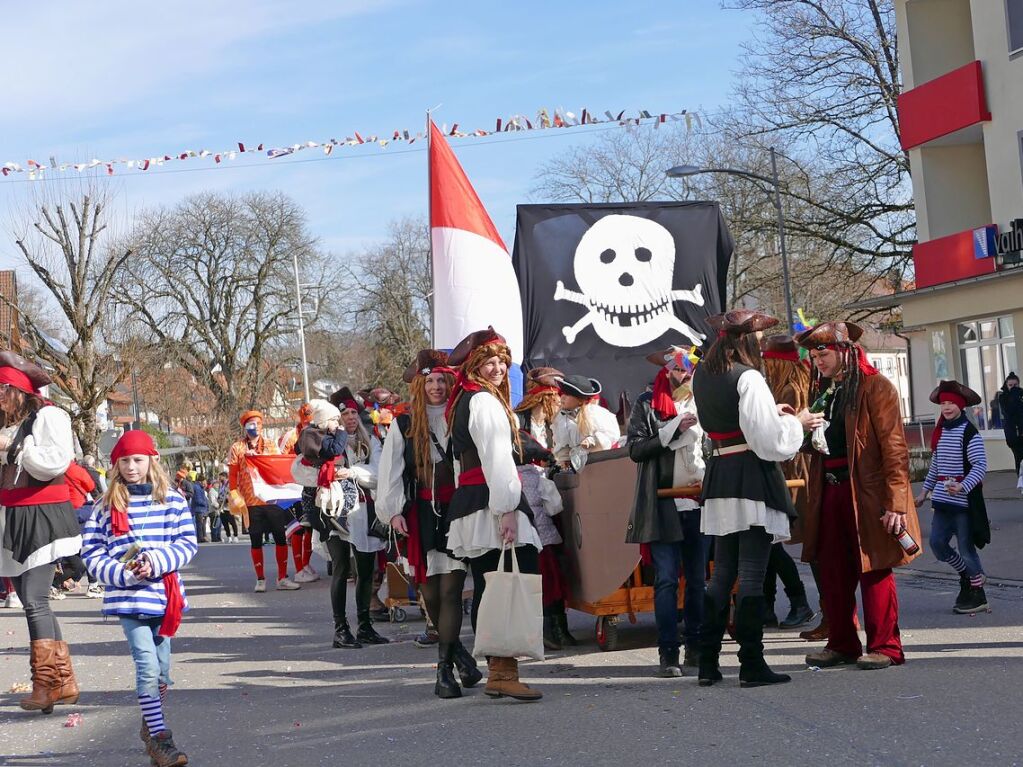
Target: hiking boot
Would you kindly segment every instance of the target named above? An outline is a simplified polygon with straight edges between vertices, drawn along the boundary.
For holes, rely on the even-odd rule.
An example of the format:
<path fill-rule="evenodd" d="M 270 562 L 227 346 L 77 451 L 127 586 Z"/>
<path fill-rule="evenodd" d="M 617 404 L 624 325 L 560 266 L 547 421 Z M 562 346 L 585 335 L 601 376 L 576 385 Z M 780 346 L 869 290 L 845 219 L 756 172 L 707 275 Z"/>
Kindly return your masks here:
<path fill-rule="evenodd" d="M 147 753 L 155 767 L 181 767 L 188 763 L 188 757 L 175 746 L 172 737 L 171 730 L 166 730 L 152 736 L 147 745 Z"/>
<path fill-rule="evenodd" d="M 682 676 L 682 670 L 679 664 L 679 658 L 680 652 L 678 647 L 665 647 L 659 649 L 659 665 L 658 676 L 662 678 L 677 678 Z"/>
<path fill-rule="evenodd" d="M 863 670 L 878 670 L 887 668 L 893 664 L 892 660 L 889 656 L 879 653 L 867 653 L 859 657 L 856 661 L 857 667 Z"/>
<path fill-rule="evenodd" d="M 349 625 L 346 619 L 335 619 L 335 629 L 332 647 L 336 648 L 355 649 L 360 649 L 362 646 L 351 633 Z"/>
<path fill-rule="evenodd" d="M 789 630 L 797 628 L 806 624 L 813 620 L 816 614 L 809 605 L 804 592 L 804 594 L 790 597 L 790 609 L 788 615 L 779 623 L 779 627 L 784 630 Z"/>
<path fill-rule="evenodd" d="M 825 647 L 824 649 L 806 654 L 805 661 L 808 666 L 814 666 L 820 668 L 827 668 L 856 663 L 857 659 L 854 657 L 845 655 L 831 649 Z"/>
<path fill-rule="evenodd" d="M 971 587 L 968 595 L 966 599 L 961 605 L 957 604 L 954 608 L 954 612 L 958 614 L 966 614 L 984 611 L 991 612 L 983 587 Z"/>
<path fill-rule="evenodd" d="M 489 697 L 498 698 L 506 696 L 518 700 L 527 702 L 540 700 L 542 696 L 541 692 L 532 689 L 520 681 L 519 676 L 517 658 L 491 657 L 488 662 L 489 670 L 487 683 L 484 691 Z"/>

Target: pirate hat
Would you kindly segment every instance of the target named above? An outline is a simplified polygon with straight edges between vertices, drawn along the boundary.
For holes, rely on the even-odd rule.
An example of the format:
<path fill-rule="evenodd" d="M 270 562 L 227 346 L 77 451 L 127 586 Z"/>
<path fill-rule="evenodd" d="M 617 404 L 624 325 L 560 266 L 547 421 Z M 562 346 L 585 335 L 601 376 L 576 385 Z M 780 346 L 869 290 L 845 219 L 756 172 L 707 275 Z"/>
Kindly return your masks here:
<path fill-rule="evenodd" d="M 406 383 L 411 383 L 417 374 L 426 376 L 431 374 L 434 368 L 443 367 L 447 367 L 448 361 L 448 353 L 433 349 L 424 349 L 419 351 L 415 359 L 404 372 L 403 379 Z"/>
<path fill-rule="evenodd" d="M 863 329 L 858 325 L 851 322 L 823 322 L 800 333 L 795 338 L 796 343 L 807 349 L 813 349 L 839 343 L 854 343 L 863 335 Z"/>
<path fill-rule="evenodd" d="M 506 345 L 506 339 L 495 331 L 491 325 L 488 328 L 471 333 L 459 342 L 450 353 L 448 359 L 448 364 L 453 367 L 463 364 L 474 350 L 486 344 L 493 343 Z"/>
<path fill-rule="evenodd" d="M 598 380 L 579 375 L 570 375 L 557 379 L 557 385 L 562 393 L 577 397 L 581 399 L 587 399 L 599 395 L 602 390 L 601 384 Z"/>
<path fill-rule="evenodd" d="M 357 399 L 348 386 L 343 386 L 328 397 L 328 401 L 340 410 L 349 409 L 353 409 L 360 412 L 362 409 Z"/>
<path fill-rule="evenodd" d="M 780 322 L 778 319 L 758 310 L 742 309 L 737 309 L 708 317 L 706 321 L 710 327 L 722 333 L 738 336 L 765 330 L 776 325 Z"/>
<path fill-rule="evenodd" d="M 563 372 L 551 367 L 540 367 L 531 369 L 526 373 L 525 382 L 527 392 L 539 387 L 557 387 L 559 379 L 564 377 Z"/>
<path fill-rule="evenodd" d="M 947 394 L 954 395 L 954 397 L 961 399 L 965 406 L 972 406 L 979 405 L 982 400 L 981 396 L 976 392 L 962 384 L 954 380 L 942 380 L 929 396 L 930 401 L 937 404 L 941 402 L 941 394 Z M 964 406 L 957 402 L 961 407 Z"/>
<path fill-rule="evenodd" d="M 0 383 L 12 386 L 28 394 L 38 394 L 40 389 L 52 382 L 50 377 L 42 367 L 13 352 L 0 350 Z"/>

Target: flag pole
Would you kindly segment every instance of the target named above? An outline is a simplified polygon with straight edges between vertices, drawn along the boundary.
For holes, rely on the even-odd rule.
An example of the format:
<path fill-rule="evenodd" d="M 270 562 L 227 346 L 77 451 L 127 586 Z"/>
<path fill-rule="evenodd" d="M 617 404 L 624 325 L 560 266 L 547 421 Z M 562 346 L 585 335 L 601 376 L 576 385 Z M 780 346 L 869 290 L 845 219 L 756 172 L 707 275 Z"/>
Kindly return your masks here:
<path fill-rule="evenodd" d="M 436 344 L 435 317 L 435 307 L 434 303 L 435 289 L 434 259 L 432 233 L 432 122 L 431 109 L 426 109 L 426 116 L 427 164 L 427 188 L 428 220 L 427 224 L 428 234 L 428 251 L 430 280 L 429 285 L 430 340 L 430 346 L 435 348 Z"/>

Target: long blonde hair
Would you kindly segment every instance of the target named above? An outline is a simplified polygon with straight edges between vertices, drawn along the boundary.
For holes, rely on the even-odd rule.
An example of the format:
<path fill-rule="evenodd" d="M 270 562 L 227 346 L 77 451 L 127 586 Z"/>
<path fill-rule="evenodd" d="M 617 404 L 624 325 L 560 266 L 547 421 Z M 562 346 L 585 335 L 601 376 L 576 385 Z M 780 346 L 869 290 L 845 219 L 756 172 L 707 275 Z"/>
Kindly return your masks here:
<path fill-rule="evenodd" d="M 372 454 L 372 446 L 370 434 L 365 427 L 362 421 L 361 415 L 357 414 L 357 424 L 355 432 L 348 434 L 348 444 L 351 449 L 357 463 L 361 463 L 368 460 Z"/>
<path fill-rule="evenodd" d="M 433 464 L 425 387 L 427 376 L 416 374 L 409 386 L 411 401 L 410 415 L 411 421 L 409 437 L 412 441 L 414 450 L 416 475 L 421 483 L 430 483 L 433 475 Z M 444 376 L 449 394 L 453 386 L 454 377 L 446 372 Z"/>
<path fill-rule="evenodd" d="M 126 511 L 129 504 L 129 494 L 126 482 L 119 472 L 116 460 L 107 475 L 108 486 L 102 498 L 102 506 L 108 510 L 115 508 Z M 146 481 L 152 484 L 152 497 L 154 502 L 161 503 L 165 501 L 170 484 L 169 477 L 158 456 L 150 456 L 150 462 L 147 474 Z"/>

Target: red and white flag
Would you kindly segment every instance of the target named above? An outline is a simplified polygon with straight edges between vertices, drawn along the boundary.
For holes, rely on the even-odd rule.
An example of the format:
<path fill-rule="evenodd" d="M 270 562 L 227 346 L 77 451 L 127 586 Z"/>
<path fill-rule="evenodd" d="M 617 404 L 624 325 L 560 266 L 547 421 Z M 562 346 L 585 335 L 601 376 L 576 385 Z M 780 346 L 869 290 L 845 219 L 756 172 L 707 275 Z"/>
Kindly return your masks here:
<path fill-rule="evenodd" d="M 294 480 L 291 473 L 291 466 L 295 458 L 295 455 L 246 455 L 245 460 L 250 472 L 254 494 L 265 501 L 286 508 L 300 501 L 303 487 Z"/>
<path fill-rule="evenodd" d="M 521 362 L 523 352 L 522 311 L 519 287 L 508 250 L 474 189 L 443 135 L 431 119 L 430 124 L 430 220 L 433 255 L 434 292 L 434 343 L 438 349 L 450 349 L 471 332 L 492 326 L 506 338 L 514 361 Z"/>

